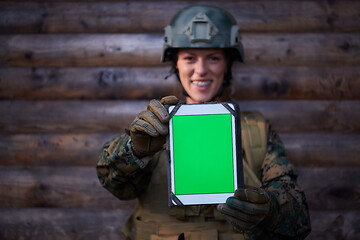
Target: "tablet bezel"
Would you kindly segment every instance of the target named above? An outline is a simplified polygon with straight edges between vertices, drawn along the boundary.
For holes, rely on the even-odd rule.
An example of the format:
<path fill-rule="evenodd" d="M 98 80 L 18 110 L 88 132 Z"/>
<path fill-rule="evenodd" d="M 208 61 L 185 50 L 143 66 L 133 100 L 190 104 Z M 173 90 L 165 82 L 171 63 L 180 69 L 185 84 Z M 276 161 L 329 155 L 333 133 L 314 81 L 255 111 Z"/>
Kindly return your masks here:
<path fill-rule="evenodd" d="M 206 204 L 213 204 L 224 203 L 228 197 L 233 196 L 235 189 L 243 187 L 242 160 L 240 125 L 239 119 L 240 115 L 239 106 L 235 103 L 207 103 L 203 104 L 179 104 L 175 106 L 170 106 L 169 111 L 171 118 L 169 122 L 168 151 L 169 153 L 169 205 L 183 205 Z M 218 115 L 221 114 L 231 114 L 232 157 L 233 173 L 234 179 L 233 177 L 234 190 L 224 193 L 187 194 L 175 194 L 174 158 L 174 153 L 173 149 L 174 145 L 173 140 L 173 126 L 172 117 L 175 116 L 204 115 Z"/>

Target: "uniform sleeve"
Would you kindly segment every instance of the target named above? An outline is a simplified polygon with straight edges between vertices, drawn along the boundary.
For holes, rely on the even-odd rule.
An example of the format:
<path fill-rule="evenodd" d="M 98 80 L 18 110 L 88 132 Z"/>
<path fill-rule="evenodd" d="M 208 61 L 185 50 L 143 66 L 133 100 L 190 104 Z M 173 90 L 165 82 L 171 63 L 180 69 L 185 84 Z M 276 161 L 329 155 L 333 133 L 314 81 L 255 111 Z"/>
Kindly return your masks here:
<path fill-rule="evenodd" d="M 271 195 L 274 197 L 278 204 L 278 219 L 268 226 L 269 235 L 273 235 L 273 239 L 303 239 L 310 233 L 311 229 L 309 213 L 305 195 L 302 189 L 298 185 L 296 181 L 297 177 L 294 166 L 290 163 L 285 153 L 283 144 L 278 135 L 273 131 L 269 130 L 268 147 L 265 159 L 262 166 L 262 180 L 263 184 L 262 188 L 272 193 Z"/>
<path fill-rule="evenodd" d="M 133 199 L 139 196 L 146 188 L 152 173 L 151 167 L 148 163 L 151 159 L 151 157 L 146 157 L 142 159 L 137 158 L 132 152 L 130 144 L 130 136 L 124 134 L 111 140 L 104 144 L 102 148 L 101 153 L 97 161 L 96 169 L 99 180 L 103 187 L 104 187 L 119 199 L 124 200 Z"/>

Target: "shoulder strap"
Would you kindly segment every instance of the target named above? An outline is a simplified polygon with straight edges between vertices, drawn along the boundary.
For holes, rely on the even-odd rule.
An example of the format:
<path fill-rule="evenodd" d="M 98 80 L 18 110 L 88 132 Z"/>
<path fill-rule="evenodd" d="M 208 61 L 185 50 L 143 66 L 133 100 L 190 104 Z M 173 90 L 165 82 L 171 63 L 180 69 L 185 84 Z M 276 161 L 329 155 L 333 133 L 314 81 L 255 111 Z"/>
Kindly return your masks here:
<path fill-rule="evenodd" d="M 242 142 L 244 153 L 244 159 L 243 163 L 245 176 L 245 183 L 257 187 L 261 186 L 261 168 L 267 148 L 268 123 L 267 122 L 262 114 L 258 112 L 241 112 L 241 126 Z"/>

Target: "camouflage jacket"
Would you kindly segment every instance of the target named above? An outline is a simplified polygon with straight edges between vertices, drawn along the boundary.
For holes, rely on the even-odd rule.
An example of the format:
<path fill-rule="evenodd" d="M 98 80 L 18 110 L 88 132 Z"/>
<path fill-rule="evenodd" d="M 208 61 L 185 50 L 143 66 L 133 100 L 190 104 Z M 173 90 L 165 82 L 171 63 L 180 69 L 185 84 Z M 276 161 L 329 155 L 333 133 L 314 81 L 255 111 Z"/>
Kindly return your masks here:
<path fill-rule="evenodd" d="M 283 145 L 279 137 L 274 131 L 270 130 L 268 136 L 268 141 L 267 152 L 262 165 L 262 188 L 276 194 L 280 209 L 278 219 L 276 223 L 271 225 L 271 229 L 256 229 L 251 233 L 249 233 L 245 239 L 257 239 L 259 231 L 267 239 L 303 239 L 309 234 L 311 229 L 308 208 L 304 193 L 296 182 L 297 175 L 293 166 L 286 157 Z M 126 133 L 111 140 L 104 145 L 96 165 L 98 177 L 102 185 L 109 191 L 118 198 L 124 200 L 139 198 L 150 193 L 147 189 L 156 165 L 150 156 L 140 159 L 133 155 L 129 144 L 130 138 Z"/>

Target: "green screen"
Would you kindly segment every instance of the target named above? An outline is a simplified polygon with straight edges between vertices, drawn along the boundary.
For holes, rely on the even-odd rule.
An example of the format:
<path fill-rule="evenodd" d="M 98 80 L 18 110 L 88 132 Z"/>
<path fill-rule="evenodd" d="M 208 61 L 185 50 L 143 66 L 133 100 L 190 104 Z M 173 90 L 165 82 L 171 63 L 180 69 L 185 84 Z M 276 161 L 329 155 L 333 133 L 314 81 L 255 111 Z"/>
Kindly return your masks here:
<path fill-rule="evenodd" d="M 173 149 L 174 165 L 175 187 L 175 194 L 179 195 L 186 194 L 201 194 L 234 192 L 233 156 L 232 141 L 232 129 L 231 114 L 218 114 L 216 115 L 197 115 L 173 116 Z"/>

